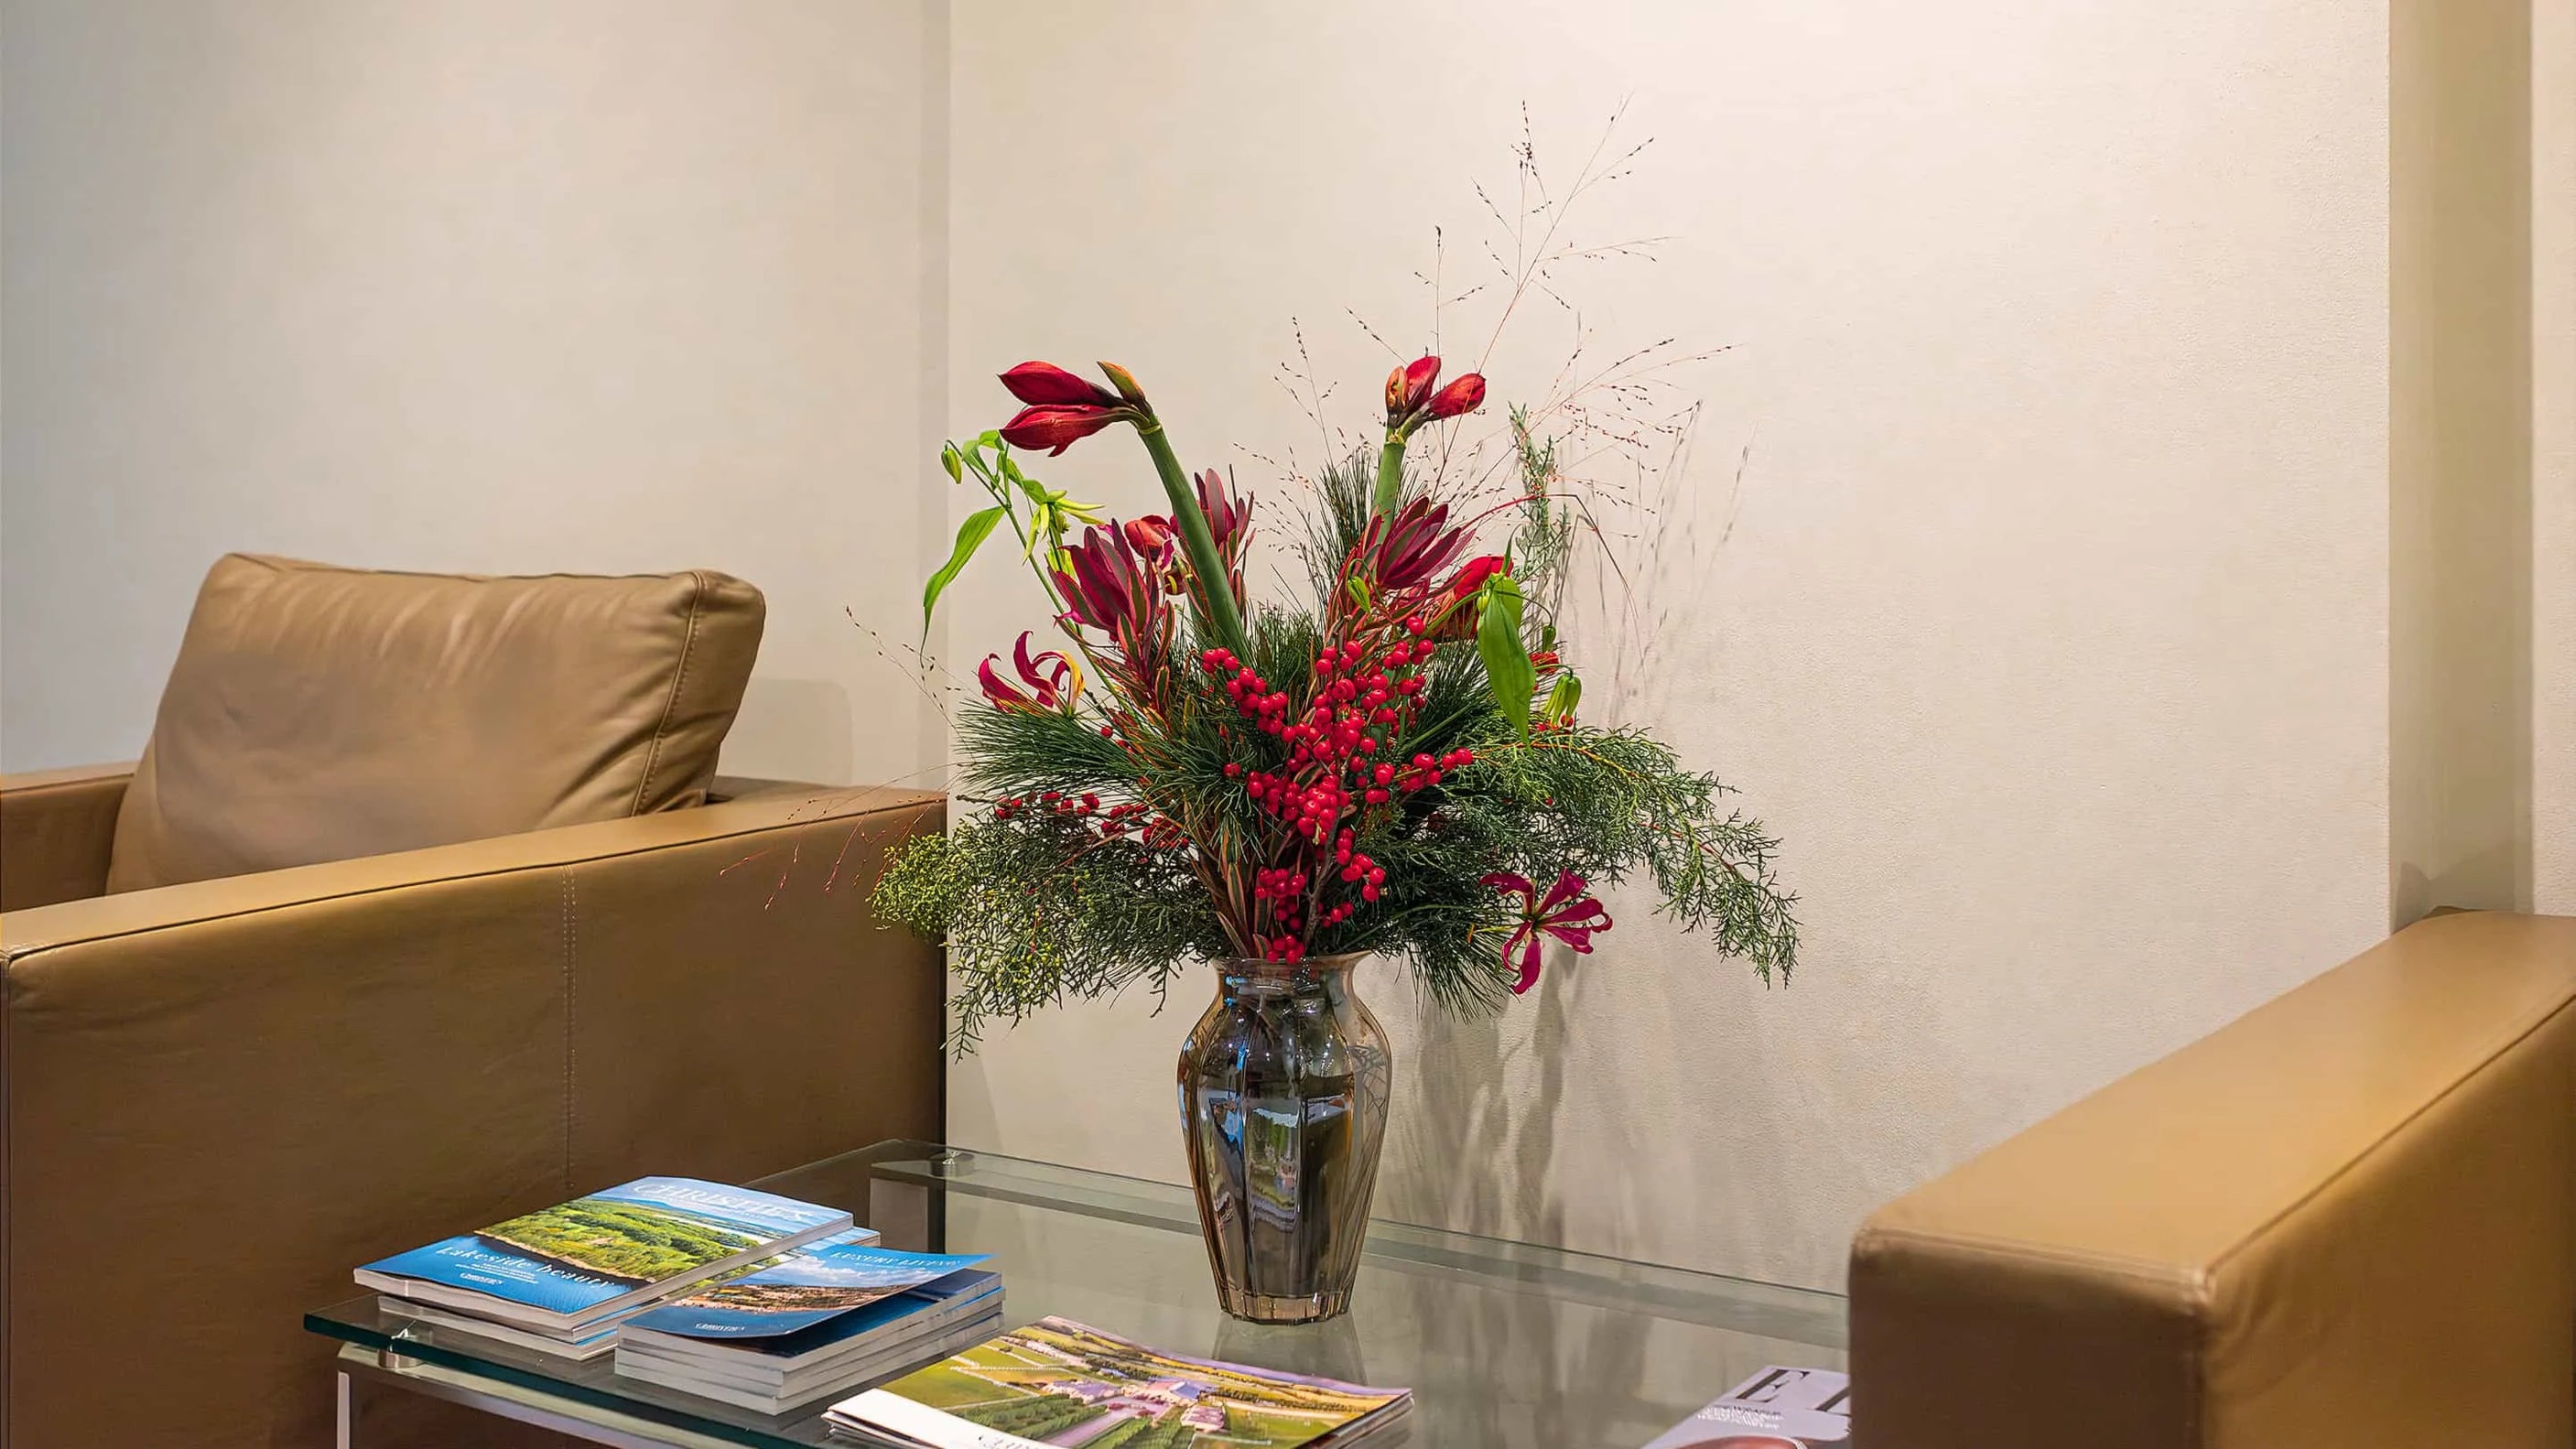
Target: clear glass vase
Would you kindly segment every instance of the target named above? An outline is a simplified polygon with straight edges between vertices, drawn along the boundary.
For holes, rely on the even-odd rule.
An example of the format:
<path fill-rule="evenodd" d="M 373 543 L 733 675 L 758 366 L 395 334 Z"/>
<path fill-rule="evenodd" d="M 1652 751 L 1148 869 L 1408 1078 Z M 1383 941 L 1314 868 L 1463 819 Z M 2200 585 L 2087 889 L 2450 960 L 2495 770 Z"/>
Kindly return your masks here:
<path fill-rule="evenodd" d="M 1363 957 L 1349 954 L 1290 964 L 1239 959 L 1217 962 L 1217 996 L 1183 1046 L 1178 1069 L 1179 1094 L 1194 1191 L 1221 1306 L 1232 1316 L 1262 1323 L 1316 1322 L 1345 1313 L 1361 1253 L 1387 1117 L 1392 1062 L 1382 1027 L 1351 990 L 1352 969 Z"/>

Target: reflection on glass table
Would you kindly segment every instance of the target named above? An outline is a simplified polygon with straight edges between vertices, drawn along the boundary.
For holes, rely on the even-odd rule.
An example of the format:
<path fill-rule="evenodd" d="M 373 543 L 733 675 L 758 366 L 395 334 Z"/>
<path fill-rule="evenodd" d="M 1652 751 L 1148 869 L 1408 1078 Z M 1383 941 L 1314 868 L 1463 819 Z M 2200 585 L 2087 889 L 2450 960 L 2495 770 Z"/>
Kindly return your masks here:
<path fill-rule="evenodd" d="M 1261 1328 L 1219 1312 L 1187 1188 L 914 1142 L 894 1141 L 763 1179 L 763 1189 L 851 1210 L 897 1248 L 993 1253 L 1005 1282 L 1007 1322 L 1017 1326 L 1050 1315 L 1075 1319 L 1167 1350 L 1416 1391 L 1409 1445 L 1439 1449 L 1635 1449 L 1766 1363 L 1841 1368 L 1846 1306 L 1835 1295 L 1383 1221 L 1372 1224 L 1349 1316 L 1323 1325 Z M 307 1316 L 308 1327 L 344 1341 L 343 1372 L 616 1445 L 742 1444 L 768 1449 L 839 1444 L 819 1418 L 836 1394 L 776 1419 L 615 1376 L 607 1359 L 574 1365 L 378 1314 L 371 1297 Z"/>

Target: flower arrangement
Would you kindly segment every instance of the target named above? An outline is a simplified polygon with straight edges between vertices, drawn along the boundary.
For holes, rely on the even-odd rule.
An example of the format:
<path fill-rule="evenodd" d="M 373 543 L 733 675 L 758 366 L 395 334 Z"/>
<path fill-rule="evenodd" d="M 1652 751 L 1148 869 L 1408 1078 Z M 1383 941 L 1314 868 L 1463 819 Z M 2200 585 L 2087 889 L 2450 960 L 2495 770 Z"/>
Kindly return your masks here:
<path fill-rule="evenodd" d="M 1454 1009 L 1492 1008 L 1534 985 L 1549 942 L 1582 954 L 1614 923 L 1594 892 L 1637 875 L 1652 880 L 1662 911 L 1771 980 L 1794 966 L 1797 929 L 1761 824 L 1724 807 L 1725 788 L 1641 729 L 1589 721 L 1556 604 L 1573 529 L 1544 444 L 1517 409 L 1518 496 L 1471 515 L 1405 466 L 1415 436 L 1482 408 L 1486 381 L 1473 372 L 1440 384 L 1441 359 L 1425 355 L 1388 376 L 1382 445 L 1323 470 L 1299 542 L 1311 593 L 1295 602 L 1257 602 L 1244 589 L 1256 501 L 1215 470 L 1185 473 L 1145 392 L 1123 367 L 1101 363 L 1105 386 L 1040 361 L 1001 374 L 1022 409 L 1002 427 L 943 450 L 944 470 L 988 495 L 924 590 L 924 620 L 985 541 L 1007 524 L 1053 617 L 1056 637 L 987 656 L 977 674 L 982 700 L 957 720 L 963 810 L 948 834 L 909 841 L 891 859 L 873 898 L 881 917 L 947 944 L 958 985 L 954 1033 L 970 1049 L 986 1022 L 1143 983 L 1159 994 L 1191 959 L 1297 961 L 1356 952 L 1403 960 L 1432 999 Z M 1031 478 L 1021 462 L 1122 425 L 1135 430 L 1161 482 L 1170 512 L 1118 521 Z"/>

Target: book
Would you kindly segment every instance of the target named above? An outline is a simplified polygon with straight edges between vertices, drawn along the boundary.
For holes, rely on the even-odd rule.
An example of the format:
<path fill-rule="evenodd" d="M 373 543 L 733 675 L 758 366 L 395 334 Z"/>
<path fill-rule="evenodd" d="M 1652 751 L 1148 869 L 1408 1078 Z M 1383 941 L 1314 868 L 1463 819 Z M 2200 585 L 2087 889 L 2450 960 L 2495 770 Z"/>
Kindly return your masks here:
<path fill-rule="evenodd" d="M 1814 1446 L 1843 1446 L 1849 1444 L 1849 1380 L 1846 1374 L 1827 1370 L 1769 1366 L 1693 1414 L 1690 1419 L 1649 1443 L 1644 1449 L 1810 1449 Z"/>
<path fill-rule="evenodd" d="M 628 1321 L 635 1330 L 696 1339 L 745 1339 L 787 1335 L 988 1262 L 987 1254 L 939 1254 L 904 1252 L 838 1235 L 769 1260 L 746 1272 L 699 1286 Z"/>
<path fill-rule="evenodd" d="M 1410 1390 L 1377 1388 L 1163 1353 L 1082 1324 L 1051 1317 L 985 1341 L 921 1370 L 832 1405 L 825 1416 L 837 1432 L 898 1449 L 1043 1449 L 1050 1445 L 1137 1438 L 1166 1449 L 1342 1449 L 1365 1440 L 1376 1446 L 1399 1427 L 1411 1404 Z"/>
<path fill-rule="evenodd" d="M 765 1193 L 685 1178 L 655 1177 L 638 1180 L 368 1264 L 354 1274 L 360 1286 L 513 1325 L 562 1333 L 592 1325 L 730 1270 L 852 1228 L 851 1214 Z"/>
<path fill-rule="evenodd" d="M 444 1333 L 455 1333 L 573 1361 L 588 1361 L 610 1353 L 616 1346 L 617 1321 L 612 1319 L 565 1336 L 499 1323 L 433 1305 L 392 1296 L 380 1296 L 379 1308 L 388 1314 L 428 1324 Z"/>

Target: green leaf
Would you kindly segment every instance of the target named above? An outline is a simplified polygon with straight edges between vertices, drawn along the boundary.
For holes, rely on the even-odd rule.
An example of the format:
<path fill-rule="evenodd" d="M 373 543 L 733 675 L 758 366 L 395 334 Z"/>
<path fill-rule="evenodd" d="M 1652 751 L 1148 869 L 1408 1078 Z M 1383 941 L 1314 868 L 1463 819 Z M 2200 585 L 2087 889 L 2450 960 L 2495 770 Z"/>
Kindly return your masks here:
<path fill-rule="evenodd" d="M 933 610 L 938 599 L 1005 515 L 1004 507 L 997 506 L 973 513 L 961 525 L 951 557 L 927 582 L 923 598 L 924 620 L 923 637 L 926 641 Z"/>
<path fill-rule="evenodd" d="M 1497 706 L 1519 735 L 1527 736 L 1536 674 L 1521 632 L 1523 601 L 1519 588 L 1508 575 L 1496 574 L 1485 581 L 1477 639 L 1478 652 L 1484 662 Z"/>

